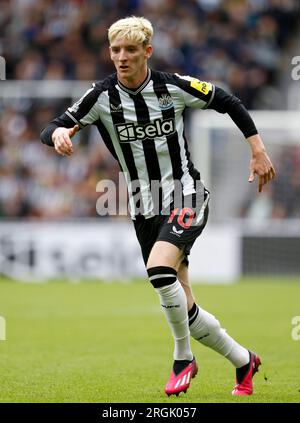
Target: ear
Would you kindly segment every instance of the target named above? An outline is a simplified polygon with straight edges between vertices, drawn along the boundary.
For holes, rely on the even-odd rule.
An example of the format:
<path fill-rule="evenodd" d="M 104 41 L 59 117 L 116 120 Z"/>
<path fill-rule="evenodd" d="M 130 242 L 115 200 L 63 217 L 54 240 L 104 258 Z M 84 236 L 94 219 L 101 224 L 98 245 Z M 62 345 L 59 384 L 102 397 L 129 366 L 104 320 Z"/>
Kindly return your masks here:
<path fill-rule="evenodd" d="M 152 44 L 151 46 L 150 44 L 146 46 L 145 49 L 145 55 L 146 59 L 148 59 L 152 56 L 153 50 Z"/>
<path fill-rule="evenodd" d="M 112 50 L 110 45 L 109 47 L 109 52 L 111 60 L 112 60 Z"/>

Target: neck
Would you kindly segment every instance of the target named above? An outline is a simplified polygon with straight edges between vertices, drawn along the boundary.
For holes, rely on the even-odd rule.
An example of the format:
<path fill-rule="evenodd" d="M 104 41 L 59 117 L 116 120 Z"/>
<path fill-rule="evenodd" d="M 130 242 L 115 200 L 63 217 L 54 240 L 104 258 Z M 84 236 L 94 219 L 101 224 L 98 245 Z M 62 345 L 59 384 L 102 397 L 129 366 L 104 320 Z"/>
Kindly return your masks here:
<path fill-rule="evenodd" d="M 118 75 L 118 81 L 126 87 L 130 89 L 134 89 L 139 87 L 146 79 L 148 75 L 148 69 L 146 66 L 145 69 L 139 75 L 130 77 L 128 78 Z"/>

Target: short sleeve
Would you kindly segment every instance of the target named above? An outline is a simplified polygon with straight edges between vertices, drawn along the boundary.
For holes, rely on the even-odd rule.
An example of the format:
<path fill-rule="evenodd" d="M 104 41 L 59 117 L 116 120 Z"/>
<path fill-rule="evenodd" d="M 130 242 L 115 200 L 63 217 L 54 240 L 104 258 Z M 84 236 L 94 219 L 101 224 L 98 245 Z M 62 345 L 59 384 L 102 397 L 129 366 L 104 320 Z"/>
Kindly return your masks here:
<path fill-rule="evenodd" d="M 83 96 L 70 107 L 69 107 L 65 113 L 68 116 L 77 124 L 81 127 L 91 124 L 99 119 L 99 114 L 98 99 L 100 94 L 95 84 L 93 84 L 91 88 L 86 91 Z"/>
<path fill-rule="evenodd" d="M 178 87 L 181 88 L 182 93 L 184 100 L 185 105 L 189 107 L 203 109 L 207 108 L 213 99 L 214 95 L 215 89 L 214 85 L 210 82 L 202 81 L 196 78 L 189 76 L 182 76 L 175 73 Z"/>

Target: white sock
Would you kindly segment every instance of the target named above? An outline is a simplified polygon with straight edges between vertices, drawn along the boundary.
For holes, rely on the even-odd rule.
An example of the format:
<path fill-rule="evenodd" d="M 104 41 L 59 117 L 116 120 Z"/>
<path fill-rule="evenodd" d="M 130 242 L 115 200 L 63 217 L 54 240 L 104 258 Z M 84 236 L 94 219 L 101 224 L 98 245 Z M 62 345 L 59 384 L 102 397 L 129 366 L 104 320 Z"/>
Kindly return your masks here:
<path fill-rule="evenodd" d="M 249 351 L 234 340 L 233 339 L 233 343 L 231 351 L 225 356 L 236 368 L 239 368 L 249 363 L 250 359 Z"/>
<path fill-rule="evenodd" d="M 189 312 L 189 317 L 190 333 L 192 337 L 204 345 L 214 350 L 226 358 L 236 367 L 241 367 L 249 362 L 249 353 L 247 349 L 243 347 L 227 334 L 225 329 L 221 328 L 219 321 L 211 314 L 194 304 L 192 308 Z"/>
<path fill-rule="evenodd" d="M 193 355 L 190 346 L 190 335 L 188 318 L 187 301 L 186 295 L 179 281 L 177 279 L 176 282 L 155 289 L 159 296 L 162 308 L 172 332 L 175 344 L 174 352 L 173 356 L 175 360 L 193 360 Z"/>

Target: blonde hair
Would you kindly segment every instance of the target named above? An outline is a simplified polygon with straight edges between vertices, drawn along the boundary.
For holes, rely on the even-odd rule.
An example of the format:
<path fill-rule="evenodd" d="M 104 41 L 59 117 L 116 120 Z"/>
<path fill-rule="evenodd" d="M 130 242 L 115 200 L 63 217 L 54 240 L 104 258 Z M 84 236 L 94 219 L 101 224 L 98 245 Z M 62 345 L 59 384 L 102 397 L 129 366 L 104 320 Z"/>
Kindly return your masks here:
<path fill-rule="evenodd" d="M 153 35 L 153 29 L 152 25 L 150 21 L 142 17 L 131 16 L 123 19 L 121 19 L 112 24 L 108 30 L 108 37 L 110 45 L 114 39 L 118 38 L 122 38 L 146 45 L 150 43 Z"/>

